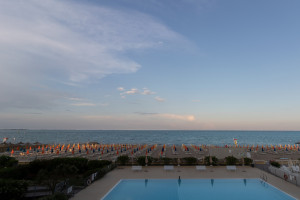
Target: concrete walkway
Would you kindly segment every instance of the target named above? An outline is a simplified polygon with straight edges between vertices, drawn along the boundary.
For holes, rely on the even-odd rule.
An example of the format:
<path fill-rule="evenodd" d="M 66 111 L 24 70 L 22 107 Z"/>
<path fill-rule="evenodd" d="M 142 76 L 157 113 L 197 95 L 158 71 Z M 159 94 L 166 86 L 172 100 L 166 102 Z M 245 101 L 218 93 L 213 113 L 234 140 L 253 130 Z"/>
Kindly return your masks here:
<path fill-rule="evenodd" d="M 139 172 L 133 172 L 130 167 L 119 167 L 111 172 L 101 179 L 95 182 L 91 185 L 78 193 L 71 199 L 76 200 L 99 200 L 121 179 L 146 179 L 144 178 L 153 179 L 177 179 L 180 175 L 181 179 L 191 179 L 232 178 L 260 178 L 263 174 L 267 176 L 267 182 L 287 193 L 296 198 L 296 199 L 300 199 L 300 188 L 274 176 L 266 173 L 256 168 L 246 167 L 237 166 L 237 171 L 227 171 L 225 166 L 221 167 L 207 167 L 206 171 L 197 171 L 195 166 L 191 166 L 177 167 L 172 171 L 164 171 L 162 166 L 152 166 L 150 167 L 143 167 L 143 170 Z"/>

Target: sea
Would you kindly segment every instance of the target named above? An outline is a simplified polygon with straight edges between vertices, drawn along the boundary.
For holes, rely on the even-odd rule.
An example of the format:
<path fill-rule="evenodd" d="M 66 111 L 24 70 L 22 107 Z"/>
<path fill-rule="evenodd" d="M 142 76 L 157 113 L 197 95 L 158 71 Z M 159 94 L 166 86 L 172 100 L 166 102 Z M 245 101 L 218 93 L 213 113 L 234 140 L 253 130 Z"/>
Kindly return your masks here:
<path fill-rule="evenodd" d="M 219 130 L 215 131 L 211 130 L 41 130 L 9 129 L 0 129 L 0 139 L 8 138 L 6 142 L 9 143 L 17 143 L 21 142 L 26 143 L 33 143 L 37 142 L 45 144 L 61 144 L 95 142 L 106 144 L 159 144 L 174 145 L 188 144 L 203 145 L 201 144 L 210 145 L 216 145 L 221 146 L 234 144 L 233 139 L 237 139 L 239 145 L 267 145 L 290 144 L 294 144 L 300 141 L 300 131 L 241 131 Z"/>

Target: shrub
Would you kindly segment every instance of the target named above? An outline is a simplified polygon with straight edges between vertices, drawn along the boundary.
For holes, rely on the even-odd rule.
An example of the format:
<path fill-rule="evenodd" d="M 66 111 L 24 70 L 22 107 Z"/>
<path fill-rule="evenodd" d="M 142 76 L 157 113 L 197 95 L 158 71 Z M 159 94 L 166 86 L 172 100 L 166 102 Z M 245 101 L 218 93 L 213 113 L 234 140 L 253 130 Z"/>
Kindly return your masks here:
<path fill-rule="evenodd" d="M 225 157 L 226 163 L 226 165 L 236 165 L 236 164 L 238 160 L 236 157 L 232 156 L 227 156 L 229 157 Z"/>
<path fill-rule="evenodd" d="M 247 165 L 251 165 L 253 161 L 251 158 L 244 158 L 244 164 Z"/>
<path fill-rule="evenodd" d="M 29 163 L 29 168 L 30 172 L 32 172 L 36 173 L 41 169 L 45 169 L 49 171 L 56 168 L 58 165 L 62 164 L 69 165 L 73 165 L 78 169 L 79 173 L 82 173 L 87 170 L 87 166 L 88 160 L 85 158 L 54 158 L 56 159 L 48 160 L 35 160 Z"/>
<path fill-rule="evenodd" d="M 143 156 L 141 156 L 137 158 L 137 163 L 140 165 L 145 166 L 145 158 L 147 157 Z M 148 165 L 152 165 L 151 164 L 153 160 L 153 158 L 149 156 L 147 156 L 148 162 L 147 166 Z"/>
<path fill-rule="evenodd" d="M 29 171 L 28 165 L 21 165 L 16 167 L 4 168 L 0 169 L 0 178 L 5 179 L 31 179 L 32 175 Z"/>
<path fill-rule="evenodd" d="M 0 199 L 12 199 L 10 200 L 17 199 L 21 199 L 23 198 L 25 193 L 27 190 L 27 183 L 23 181 L 12 180 L 8 180 L 0 179 Z"/>
<path fill-rule="evenodd" d="M 64 194 L 58 193 L 50 196 L 39 198 L 39 200 L 68 200 L 68 197 Z"/>
<path fill-rule="evenodd" d="M 124 156 L 120 156 L 117 158 L 117 162 L 121 164 L 122 165 L 126 165 L 124 164 L 128 163 L 129 159 L 128 155 L 122 155 Z"/>
<path fill-rule="evenodd" d="M 77 173 L 78 170 L 75 165 L 63 164 L 61 164 L 56 167 L 56 168 L 49 171 L 46 169 L 40 169 L 37 176 L 38 182 L 43 184 L 47 185 L 52 192 L 53 195 L 55 190 L 55 189 L 57 182 L 58 184 L 61 180 L 65 180 L 66 178 L 71 176 Z"/>
<path fill-rule="evenodd" d="M 166 165 L 170 164 L 173 159 L 172 158 L 164 157 L 166 158 L 162 158 L 164 165 Z"/>
<path fill-rule="evenodd" d="M 18 161 L 14 158 L 9 156 L 3 155 L 1 156 L 0 157 L 0 168 L 8 167 L 12 167 L 17 165 L 18 163 Z"/>
<path fill-rule="evenodd" d="M 212 165 L 215 166 L 218 164 L 218 158 L 214 157 L 216 156 L 211 156 L 212 160 Z M 204 159 L 205 165 L 208 165 L 206 166 L 210 165 L 210 157 L 208 156 L 207 155 Z"/>
<path fill-rule="evenodd" d="M 191 165 L 196 164 L 197 160 L 195 157 L 186 157 L 184 158 L 183 158 L 188 165 Z"/>
<path fill-rule="evenodd" d="M 270 161 L 270 165 L 271 165 L 277 168 L 280 168 L 281 164 L 275 161 Z"/>
<path fill-rule="evenodd" d="M 87 166 L 88 170 L 100 168 L 104 168 L 103 167 L 111 164 L 113 162 L 106 160 L 90 160 L 89 162 L 88 160 Z"/>

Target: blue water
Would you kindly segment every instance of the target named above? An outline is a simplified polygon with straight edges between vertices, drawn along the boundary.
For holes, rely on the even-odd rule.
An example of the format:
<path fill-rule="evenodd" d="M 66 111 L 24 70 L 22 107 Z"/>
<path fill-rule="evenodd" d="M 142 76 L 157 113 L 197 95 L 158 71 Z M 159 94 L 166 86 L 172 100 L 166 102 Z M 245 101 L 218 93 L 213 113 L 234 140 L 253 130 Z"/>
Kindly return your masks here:
<path fill-rule="evenodd" d="M 290 200 L 295 199 L 272 186 L 258 179 L 183 179 L 180 181 L 172 179 L 166 180 L 158 180 L 151 179 L 147 180 L 121 180 L 119 184 L 102 199 L 105 200 L 148 200 L 197 200 L 201 199 L 206 200 L 218 200 L 222 199 L 235 200 L 254 200 L 258 199 L 267 200 Z"/>
<path fill-rule="evenodd" d="M 35 142 L 55 144 L 60 143 L 73 143 L 97 141 L 95 142 L 110 144 L 114 143 L 143 144 L 175 144 L 179 145 L 184 144 L 209 144 L 216 145 L 233 144 L 233 138 L 237 138 L 239 144 L 261 145 L 262 144 L 293 144 L 300 141 L 300 131 L 197 131 L 175 130 L 169 131 L 165 130 L 161 131 L 149 130 L 84 130 L 0 130 L 0 138 L 8 137 L 9 138 L 8 142 L 15 143 L 22 142 L 24 143 L 29 142 L 33 143 Z"/>

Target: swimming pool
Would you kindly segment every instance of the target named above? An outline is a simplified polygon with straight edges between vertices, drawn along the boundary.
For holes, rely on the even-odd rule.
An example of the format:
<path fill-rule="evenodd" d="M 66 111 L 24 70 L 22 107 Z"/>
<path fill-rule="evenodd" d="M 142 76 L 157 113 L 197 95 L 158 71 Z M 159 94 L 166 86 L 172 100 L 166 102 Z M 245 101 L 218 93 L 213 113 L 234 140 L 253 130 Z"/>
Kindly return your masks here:
<path fill-rule="evenodd" d="M 242 199 L 247 200 L 261 199 L 266 200 L 292 200 L 296 199 L 292 197 L 260 179 L 183 179 L 179 180 L 171 179 L 140 179 L 130 180 L 126 179 L 121 181 L 107 194 L 101 200 L 197 200 L 201 199 L 206 200 L 212 200 L 223 199 L 238 200 Z"/>

